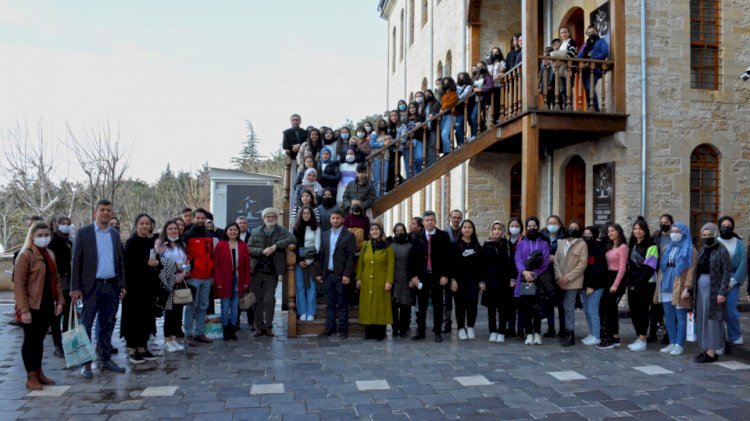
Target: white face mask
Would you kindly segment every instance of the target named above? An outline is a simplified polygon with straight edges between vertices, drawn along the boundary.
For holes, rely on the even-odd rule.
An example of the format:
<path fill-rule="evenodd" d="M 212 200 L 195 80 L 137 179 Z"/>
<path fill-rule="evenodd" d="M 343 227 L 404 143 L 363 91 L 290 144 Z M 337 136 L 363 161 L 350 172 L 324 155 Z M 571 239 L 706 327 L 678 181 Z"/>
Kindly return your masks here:
<path fill-rule="evenodd" d="M 416 97 L 415 100 L 417 103 L 422 104 L 424 100 L 424 98 L 422 97 Z"/>
<path fill-rule="evenodd" d="M 179 236 L 169 236 L 167 237 L 169 241 L 174 242 L 178 241 L 179 240 Z"/>
<path fill-rule="evenodd" d="M 559 230 L 559 226 L 557 225 L 553 224 L 547 226 L 548 231 L 552 234 L 556 234 Z"/>
<path fill-rule="evenodd" d="M 672 242 L 680 242 L 682 239 L 682 234 L 680 233 L 670 233 L 670 238 Z"/>
<path fill-rule="evenodd" d="M 354 155 L 346 155 L 346 161 L 349 163 L 351 163 L 355 161 L 355 159 Z"/>
<path fill-rule="evenodd" d="M 512 226 L 509 229 L 510 234 L 513 235 L 518 235 L 520 232 L 520 227 Z"/>
<path fill-rule="evenodd" d="M 357 132 L 357 137 L 361 139 L 362 138 L 366 135 L 365 134 L 364 132 Z"/>
<path fill-rule="evenodd" d="M 40 248 L 46 248 L 52 239 L 48 236 L 44 236 L 42 237 L 36 237 L 33 239 L 34 245 Z"/>
<path fill-rule="evenodd" d="M 58 226 L 58 230 L 62 233 L 65 234 L 69 234 L 71 230 L 71 226 L 66 224 L 62 224 Z"/>

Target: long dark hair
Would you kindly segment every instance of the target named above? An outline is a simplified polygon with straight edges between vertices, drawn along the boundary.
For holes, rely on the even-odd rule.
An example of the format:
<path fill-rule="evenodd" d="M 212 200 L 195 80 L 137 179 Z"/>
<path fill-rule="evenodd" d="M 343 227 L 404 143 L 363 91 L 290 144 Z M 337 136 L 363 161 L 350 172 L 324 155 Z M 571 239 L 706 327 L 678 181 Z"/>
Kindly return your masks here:
<path fill-rule="evenodd" d="M 381 249 L 386 248 L 389 244 L 387 240 L 383 226 L 380 222 L 376 221 L 372 221 L 369 226 L 368 233 L 369 236 L 369 230 L 374 226 L 378 227 L 380 231 L 380 237 L 376 240 L 371 238 L 370 240 L 372 245 L 373 251 Z"/>
<path fill-rule="evenodd" d="M 238 232 L 238 236 L 237 241 L 241 241 L 239 239 L 239 234 L 240 230 L 239 225 L 235 222 L 230 222 L 224 229 L 223 236 L 222 240 L 228 241 L 229 239 L 227 233 L 228 229 L 232 227 L 233 227 L 237 228 Z"/>
<path fill-rule="evenodd" d="M 169 247 L 171 246 L 171 242 L 168 238 L 167 234 L 167 230 L 170 225 L 176 225 L 178 229 L 179 234 L 179 226 L 175 218 L 166 222 L 160 232 L 159 237 L 159 242 L 166 245 Z M 179 247 L 181 247 L 184 251 L 185 245 L 182 236 L 178 234 L 178 240 L 174 243 Z"/>
<path fill-rule="evenodd" d="M 477 236 L 475 224 L 470 219 L 464 219 L 458 228 L 462 231 L 464 225 L 468 223 L 472 228 L 472 233 L 469 244 L 470 247 L 477 249 L 480 247 L 480 244 Z M 460 235 L 460 240 L 463 241 L 463 232 Z"/>
<path fill-rule="evenodd" d="M 296 234 L 299 230 L 304 237 L 305 228 L 309 226 L 313 231 L 318 230 L 318 224 L 315 215 L 313 207 L 309 205 L 303 205 L 299 210 L 295 222 L 294 227 L 294 231 Z M 302 215 L 305 210 L 309 210 L 311 215 L 310 221 L 303 221 Z"/>
<path fill-rule="evenodd" d="M 633 225 L 633 229 L 637 226 L 644 231 L 645 235 L 643 241 L 642 239 L 641 245 L 647 249 L 649 247 L 655 244 L 653 239 L 650 234 L 648 224 L 642 216 L 638 216 Z M 631 250 L 638 242 L 636 238 L 631 229 L 631 234 L 628 245 Z"/>
<path fill-rule="evenodd" d="M 155 221 L 151 216 L 146 213 L 139 213 L 134 220 L 134 222 L 132 234 L 136 235 L 137 228 L 138 222 L 140 219 L 145 217 L 148 218 L 152 226 L 155 226 Z"/>
<path fill-rule="evenodd" d="M 444 77 L 442 83 L 444 92 L 448 92 L 451 91 L 455 92 L 457 90 L 456 85 L 456 83 L 452 77 Z"/>
<path fill-rule="evenodd" d="M 614 242 L 610 239 L 608 234 L 609 228 L 615 229 L 618 234 L 619 239 L 621 244 L 627 244 L 626 238 L 624 234 L 623 228 L 618 224 L 609 224 L 606 229 L 607 242 L 606 249 L 610 250 L 614 248 Z"/>

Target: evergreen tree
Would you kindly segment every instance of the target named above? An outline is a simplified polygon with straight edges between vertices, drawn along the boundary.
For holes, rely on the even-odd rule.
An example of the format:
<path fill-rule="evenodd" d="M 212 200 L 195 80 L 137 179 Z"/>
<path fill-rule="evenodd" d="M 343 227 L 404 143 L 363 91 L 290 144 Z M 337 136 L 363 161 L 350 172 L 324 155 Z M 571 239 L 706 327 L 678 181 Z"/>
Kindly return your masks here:
<path fill-rule="evenodd" d="M 230 160 L 236 167 L 237 169 L 248 172 L 257 172 L 260 162 L 265 158 L 258 152 L 258 145 L 260 140 L 256 135 L 252 122 L 246 119 L 246 137 L 238 157 L 234 157 Z"/>

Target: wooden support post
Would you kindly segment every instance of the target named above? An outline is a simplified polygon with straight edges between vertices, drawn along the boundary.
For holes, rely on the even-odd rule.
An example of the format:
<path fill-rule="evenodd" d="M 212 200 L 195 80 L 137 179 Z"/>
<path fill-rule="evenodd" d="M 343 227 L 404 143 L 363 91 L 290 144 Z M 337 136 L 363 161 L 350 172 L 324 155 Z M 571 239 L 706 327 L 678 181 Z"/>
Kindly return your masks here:
<path fill-rule="evenodd" d="M 287 337 L 292 338 L 297 336 L 297 329 L 296 288 L 295 276 L 296 254 L 296 245 L 292 244 L 287 249 L 286 253 L 287 273 L 287 277 L 288 317 Z"/>
<path fill-rule="evenodd" d="M 284 159 L 285 168 L 284 173 L 284 200 L 283 219 L 282 219 L 284 228 L 289 226 L 289 220 L 291 211 L 290 202 L 291 174 L 291 170 L 292 160 L 289 156 L 285 156 Z"/>
<path fill-rule="evenodd" d="M 536 121 L 536 114 L 529 114 L 522 117 L 522 171 L 522 198 L 521 202 L 522 210 L 522 215 L 524 220 L 530 216 L 538 216 L 539 169 L 539 131 Z"/>
<path fill-rule="evenodd" d="M 610 16 L 611 34 L 610 58 L 615 62 L 611 70 L 612 82 L 612 90 L 613 112 L 618 113 L 626 113 L 626 97 L 625 93 L 626 81 L 625 63 L 626 57 L 625 49 L 626 27 L 626 21 L 624 0 L 612 0 Z M 602 84 L 602 89 L 606 89 L 606 85 Z"/>
<path fill-rule="evenodd" d="M 538 69 L 539 43 L 538 38 L 541 34 L 538 27 L 538 0 L 522 0 L 522 32 L 523 40 L 522 51 L 523 57 L 522 72 L 523 76 L 522 101 L 522 110 L 532 110 L 537 109 L 538 74 Z"/>

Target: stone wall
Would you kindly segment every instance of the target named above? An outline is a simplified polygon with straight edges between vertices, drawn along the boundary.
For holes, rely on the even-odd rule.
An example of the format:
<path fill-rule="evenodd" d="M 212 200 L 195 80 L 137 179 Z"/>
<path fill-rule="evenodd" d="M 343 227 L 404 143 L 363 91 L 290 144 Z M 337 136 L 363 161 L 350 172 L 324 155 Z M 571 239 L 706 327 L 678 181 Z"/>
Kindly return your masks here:
<path fill-rule="evenodd" d="M 488 236 L 493 221 L 499 220 L 507 224 L 509 218 L 510 202 L 510 176 L 512 166 L 521 159 L 518 154 L 483 153 L 470 160 L 467 169 L 467 201 L 466 216 L 475 223 L 480 239 Z"/>

